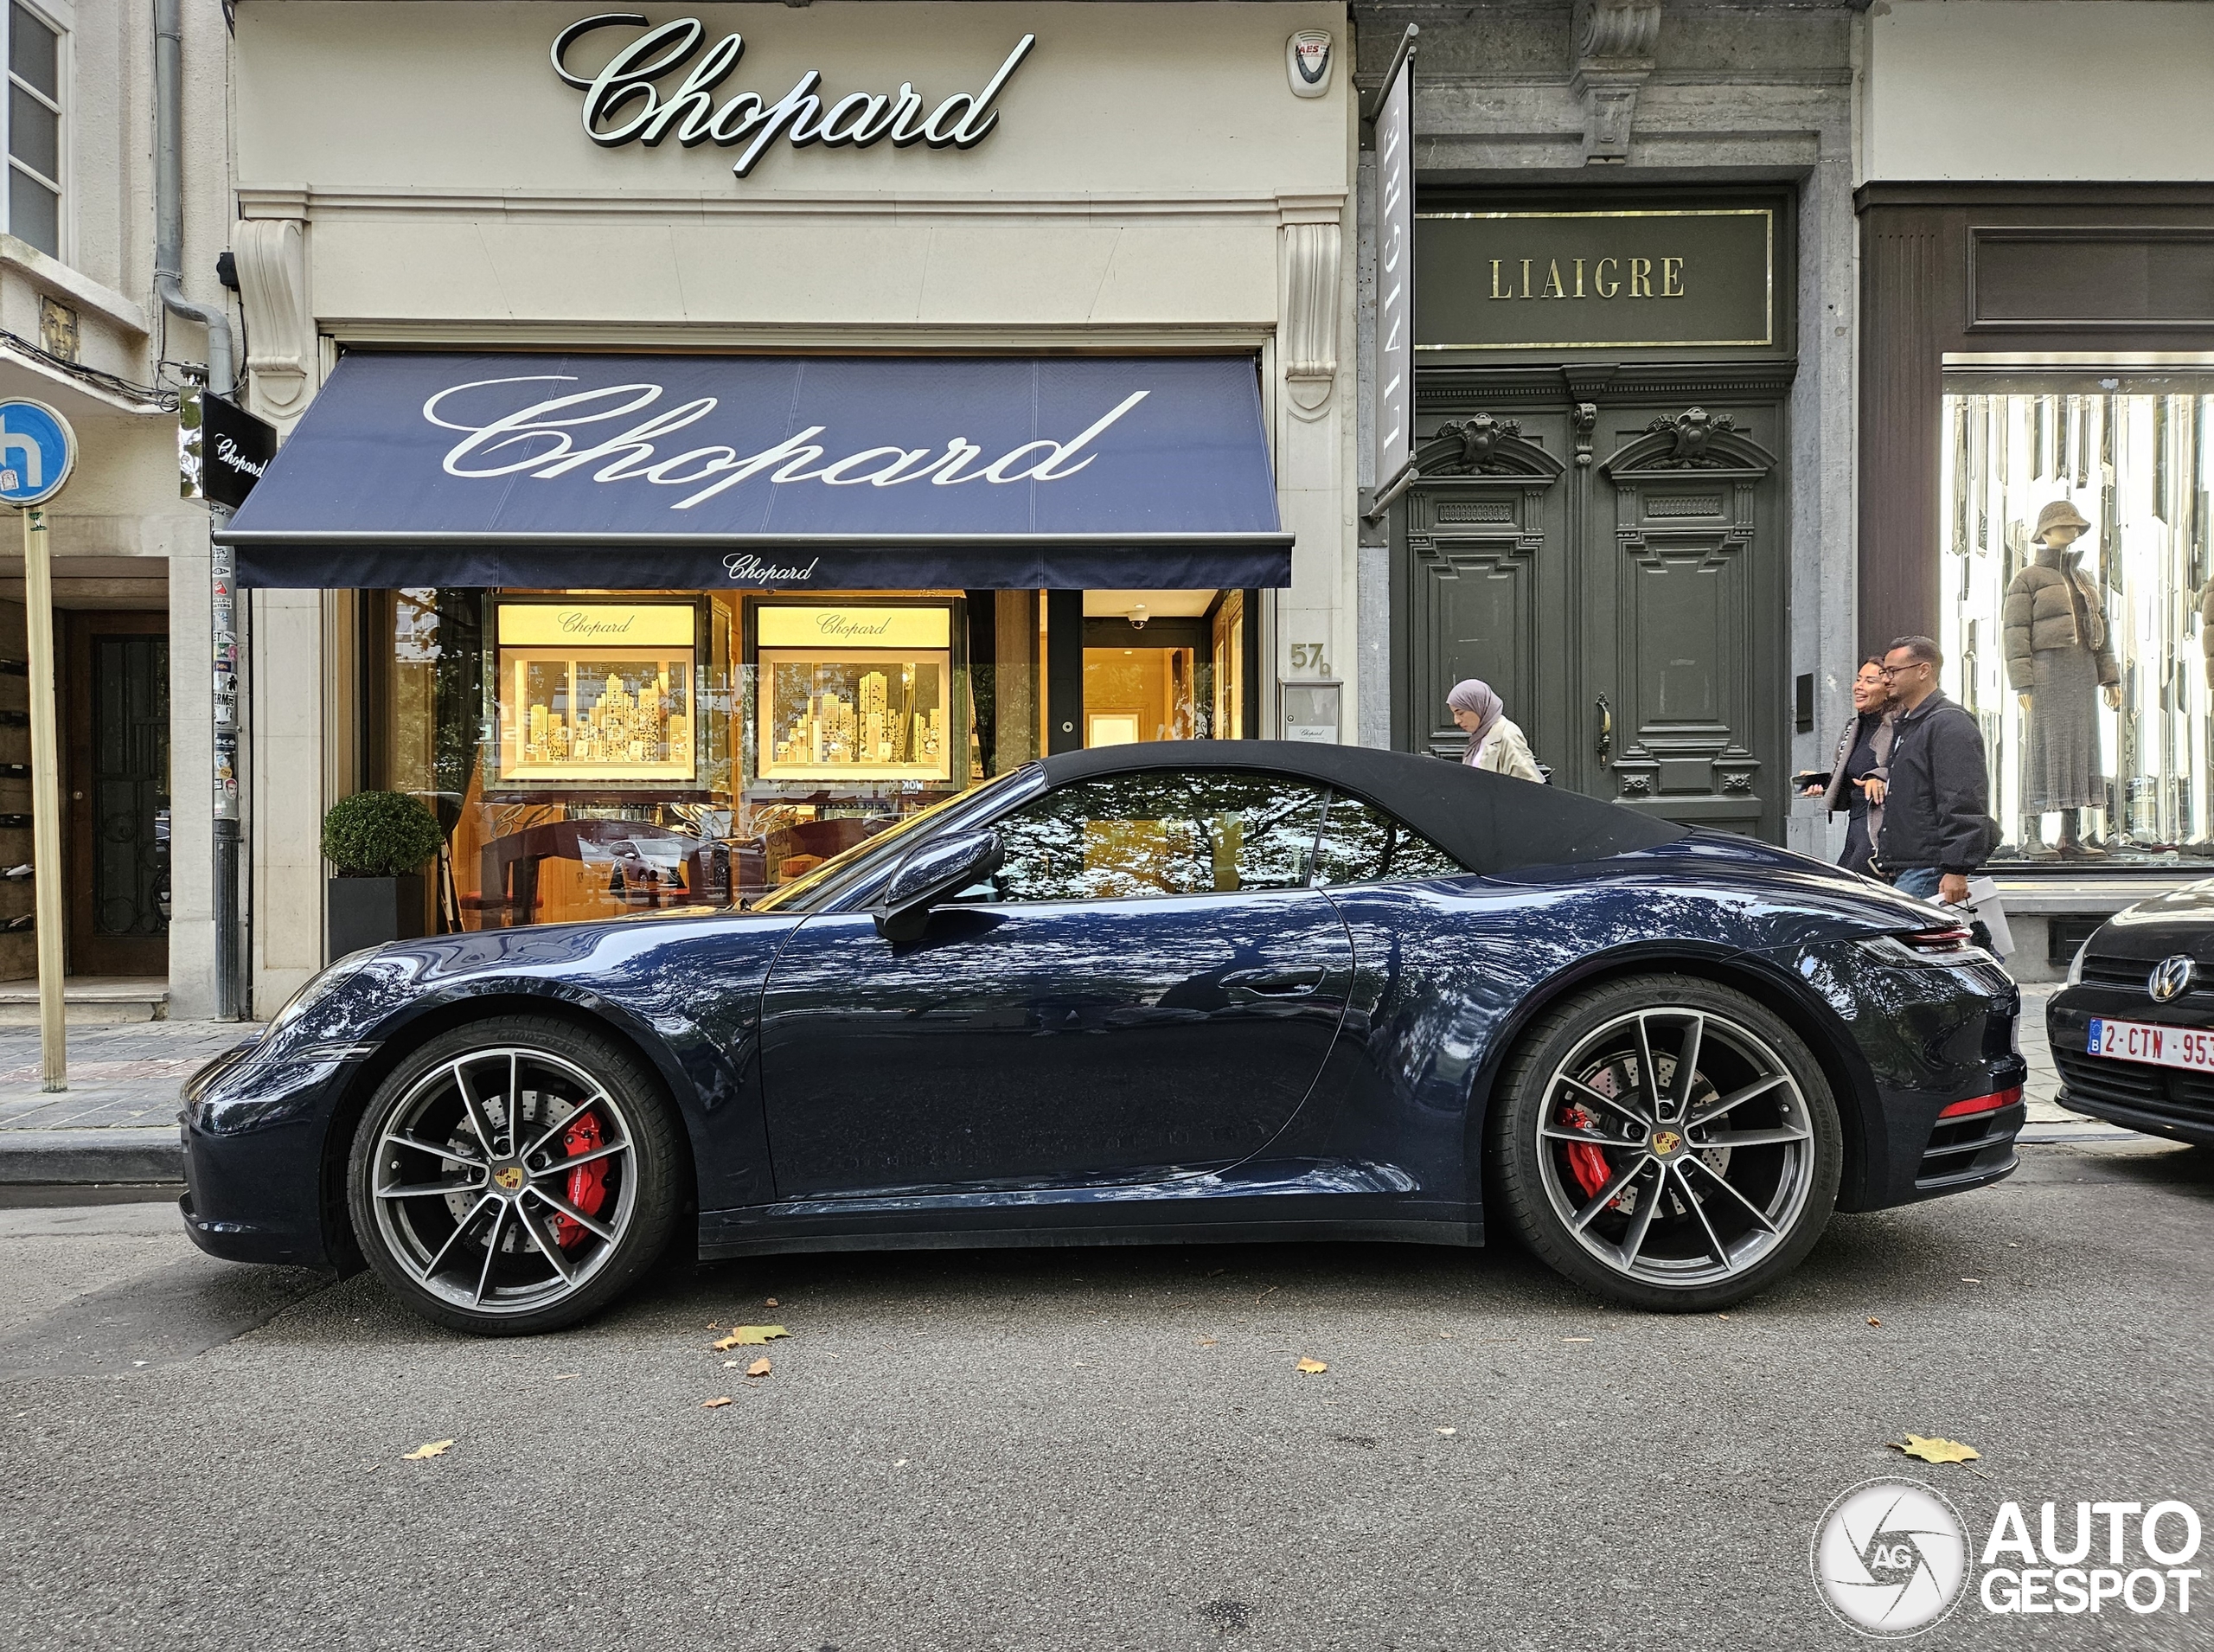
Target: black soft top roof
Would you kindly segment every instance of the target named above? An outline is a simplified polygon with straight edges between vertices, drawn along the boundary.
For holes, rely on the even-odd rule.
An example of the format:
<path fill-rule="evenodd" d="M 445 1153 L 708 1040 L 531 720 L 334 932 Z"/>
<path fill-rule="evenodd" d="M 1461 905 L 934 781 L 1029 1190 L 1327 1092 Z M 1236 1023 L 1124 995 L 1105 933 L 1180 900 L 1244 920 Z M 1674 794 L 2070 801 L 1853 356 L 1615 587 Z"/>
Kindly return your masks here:
<path fill-rule="evenodd" d="M 1158 741 L 1097 748 L 1047 757 L 1040 764 L 1051 785 L 1113 773 L 1152 770 L 1240 769 L 1279 772 L 1328 784 L 1382 808 L 1439 845 L 1474 872 L 1495 874 L 1524 867 L 1576 864 L 1673 842 L 1686 835 L 1686 827 L 1575 793 L 1430 758 L 1358 746 L 1276 741 Z"/>

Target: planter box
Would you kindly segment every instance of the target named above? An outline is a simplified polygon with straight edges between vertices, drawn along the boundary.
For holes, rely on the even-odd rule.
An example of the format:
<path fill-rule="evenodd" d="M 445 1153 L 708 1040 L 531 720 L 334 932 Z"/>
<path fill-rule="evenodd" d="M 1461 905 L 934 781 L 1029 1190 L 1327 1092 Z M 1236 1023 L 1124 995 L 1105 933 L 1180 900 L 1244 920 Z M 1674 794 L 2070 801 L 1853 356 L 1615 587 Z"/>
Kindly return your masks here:
<path fill-rule="evenodd" d="M 424 878 L 419 874 L 387 878 L 349 877 L 330 879 L 327 884 L 327 959 L 334 961 L 355 951 L 396 940 L 419 938 L 426 933 Z"/>

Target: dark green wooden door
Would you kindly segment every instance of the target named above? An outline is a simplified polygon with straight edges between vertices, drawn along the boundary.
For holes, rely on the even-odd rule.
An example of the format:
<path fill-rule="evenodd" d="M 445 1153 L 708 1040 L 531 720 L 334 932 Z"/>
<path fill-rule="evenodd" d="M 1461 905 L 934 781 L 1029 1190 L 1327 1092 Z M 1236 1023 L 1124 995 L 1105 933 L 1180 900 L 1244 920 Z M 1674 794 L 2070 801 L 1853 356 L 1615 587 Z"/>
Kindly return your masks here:
<path fill-rule="evenodd" d="M 1788 808 L 1785 707 L 1786 568 L 1782 534 L 1781 405 L 1716 410 L 1653 397 L 1609 407 L 1563 400 L 1437 419 L 1417 459 L 1425 478 L 1406 496 L 1394 557 L 1395 732 L 1402 747 L 1457 756 L 1466 743 L 1444 710 L 1444 695 L 1461 676 L 1482 677 L 1498 689 L 1558 784 L 1680 821 L 1781 839 Z"/>
<path fill-rule="evenodd" d="M 69 968 L 84 975 L 165 975 L 170 896 L 169 831 L 170 815 L 169 657 L 165 615 L 81 613 L 70 616 L 70 801 L 73 828 Z"/>

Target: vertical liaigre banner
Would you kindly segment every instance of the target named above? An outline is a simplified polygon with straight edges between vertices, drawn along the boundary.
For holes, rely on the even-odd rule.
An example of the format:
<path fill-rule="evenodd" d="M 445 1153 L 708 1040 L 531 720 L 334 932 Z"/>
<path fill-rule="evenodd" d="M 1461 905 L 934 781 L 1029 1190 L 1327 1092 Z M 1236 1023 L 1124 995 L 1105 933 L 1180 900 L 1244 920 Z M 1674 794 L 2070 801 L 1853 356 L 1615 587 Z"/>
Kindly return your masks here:
<path fill-rule="evenodd" d="M 1414 29 L 1408 29 L 1382 91 L 1374 123 L 1377 163 L 1377 278 L 1373 485 L 1380 503 L 1411 460 L 1413 292 L 1411 100 Z"/>

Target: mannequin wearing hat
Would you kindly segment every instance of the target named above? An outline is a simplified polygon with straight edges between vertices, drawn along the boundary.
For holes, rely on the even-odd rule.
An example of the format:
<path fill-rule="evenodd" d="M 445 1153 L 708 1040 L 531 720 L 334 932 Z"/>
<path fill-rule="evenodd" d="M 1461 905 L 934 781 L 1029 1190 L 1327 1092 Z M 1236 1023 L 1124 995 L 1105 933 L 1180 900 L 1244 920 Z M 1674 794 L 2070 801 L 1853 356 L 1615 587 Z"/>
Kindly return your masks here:
<path fill-rule="evenodd" d="M 2079 840 L 2078 810 L 2106 806 L 2106 787 L 2099 770 L 2096 705 L 2102 691 L 2109 708 L 2121 706 L 2120 672 L 2107 635 L 2102 600 L 2094 579 L 2082 570 L 2075 542 L 2090 524 L 2065 500 L 2051 503 L 2041 510 L 2033 535 L 2039 550 L 2009 587 L 2004 607 L 2004 640 L 2009 680 L 2027 714 L 2028 757 L 2023 784 L 2025 844 L 2042 847 L 2041 823 L 2035 817 L 2057 810 L 2061 817 L 2057 852 L 2064 856 L 2101 856 L 2106 851 Z"/>

